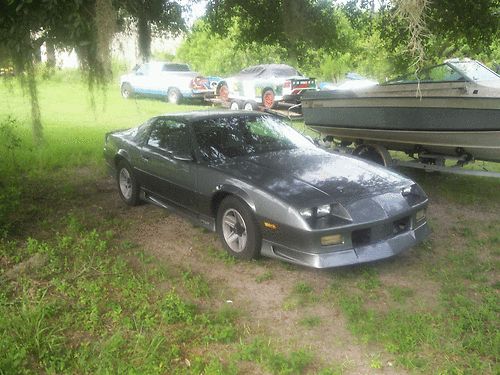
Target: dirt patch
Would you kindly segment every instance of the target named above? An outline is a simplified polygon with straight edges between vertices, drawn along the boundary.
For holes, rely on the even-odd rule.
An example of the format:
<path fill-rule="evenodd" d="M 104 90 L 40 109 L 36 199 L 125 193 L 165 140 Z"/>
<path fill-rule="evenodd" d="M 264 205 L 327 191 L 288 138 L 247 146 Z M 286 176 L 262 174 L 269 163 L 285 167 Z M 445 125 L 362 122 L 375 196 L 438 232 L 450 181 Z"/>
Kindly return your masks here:
<path fill-rule="evenodd" d="M 214 233 L 205 233 L 187 221 L 174 214 L 165 216 L 163 210 L 149 205 L 127 211 L 127 217 L 135 222 L 127 232 L 126 236 L 139 244 L 144 250 L 169 266 L 178 269 L 184 269 L 201 274 L 215 289 L 211 303 L 217 308 L 231 301 L 232 306 L 243 312 L 241 322 L 250 336 L 265 336 L 272 340 L 278 348 L 289 351 L 307 348 L 312 351 L 323 366 L 330 364 L 345 364 L 347 374 L 402 373 L 400 369 L 394 371 L 389 367 L 379 371 L 370 367 L 370 358 L 374 355 L 379 355 L 386 362 L 393 362 L 390 356 L 385 354 L 382 349 L 360 344 L 350 333 L 339 309 L 334 304 L 314 304 L 305 308 L 300 307 L 289 309 L 285 308 L 286 300 L 293 292 L 295 285 L 300 281 L 312 286 L 315 292 L 320 293 L 327 288 L 331 281 L 331 272 L 320 271 L 285 265 L 279 261 L 263 259 L 257 261 L 226 264 L 209 253 L 221 247 Z M 318 327 L 309 328 L 301 326 L 298 322 L 307 315 L 318 316 L 321 322 Z M 272 279 L 260 283 L 257 278 L 264 273 L 272 275 Z"/>
<path fill-rule="evenodd" d="M 8 280 L 13 280 L 17 279 L 20 275 L 28 275 L 32 273 L 35 273 L 47 263 L 48 258 L 46 254 L 37 253 L 32 256 L 26 260 L 17 264 L 10 269 L 5 272 L 4 277 Z"/>
<path fill-rule="evenodd" d="M 98 218 L 116 218 L 124 220 L 127 224 L 118 235 L 122 239 L 137 243 L 146 253 L 155 257 L 166 266 L 179 272 L 186 270 L 202 275 L 213 288 L 210 298 L 199 302 L 211 308 L 217 308 L 229 303 L 242 313 L 240 323 L 248 337 L 263 336 L 270 339 L 280 351 L 290 351 L 300 349 L 310 349 L 315 355 L 319 368 L 332 364 L 336 366 L 343 365 L 346 374 L 404 374 L 403 369 L 393 369 L 394 358 L 380 347 L 362 343 L 351 334 L 341 309 L 332 301 L 322 299 L 320 303 L 311 302 L 299 306 L 287 305 L 297 283 L 302 282 L 310 286 L 316 295 L 321 295 L 329 288 L 337 275 L 349 273 L 350 269 L 322 271 L 287 265 L 280 261 L 265 259 L 249 262 L 227 262 L 220 256 L 221 246 L 215 234 L 205 232 L 181 217 L 151 205 L 144 205 L 132 208 L 126 206 L 119 200 L 114 181 L 109 178 L 99 180 L 79 193 L 91 202 L 89 211 Z M 428 272 L 425 268 L 434 254 L 421 246 L 390 260 L 372 265 L 383 286 L 391 286 L 413 290 L 412 302 L 417 300 L 428 310 L 435 306 L 439 285 L 428 278 L 421 279 Z M 429 214 L 434 231 L 430 241 L 437 243 L 441 252 L 447 241 L 452 241 L 454 246 L 462 246 L 464 240 L 456 234 L 456 225 L 464 218 L 476 217 L 479 221 L 499 219 L 495 212 L 462 207 L 444 202 L 431 203 Z M 370 363 L 375 356 L 383 365 L 383 369 L 373 369 Z M 313 326 L 300 323 L 309 317 L 317 319 Z M 257 369 L 251 364 L 244 368 L 250 373 L 259 373 Z M 373 306 L 383 310 L 383 306 L 374 301 Z M 170 284 L 161 287 L 171 288 Z"/>

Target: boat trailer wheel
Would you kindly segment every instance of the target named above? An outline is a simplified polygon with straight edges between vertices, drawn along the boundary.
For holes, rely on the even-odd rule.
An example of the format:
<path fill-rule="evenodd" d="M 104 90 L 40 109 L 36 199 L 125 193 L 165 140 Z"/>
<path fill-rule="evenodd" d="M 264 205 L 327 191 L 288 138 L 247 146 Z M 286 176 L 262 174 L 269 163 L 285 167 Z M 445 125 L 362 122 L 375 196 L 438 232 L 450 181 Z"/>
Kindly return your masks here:
<path fill-rule="evenodd" d="M 352 154 L 359 157 L 376 163 L 385 166 L 390 166 L 392 162 L 392 159 L 388 151 L 385 147 L 378 145 L 366 144 L 362 144 L 357 146 L 354 150 Z"/>

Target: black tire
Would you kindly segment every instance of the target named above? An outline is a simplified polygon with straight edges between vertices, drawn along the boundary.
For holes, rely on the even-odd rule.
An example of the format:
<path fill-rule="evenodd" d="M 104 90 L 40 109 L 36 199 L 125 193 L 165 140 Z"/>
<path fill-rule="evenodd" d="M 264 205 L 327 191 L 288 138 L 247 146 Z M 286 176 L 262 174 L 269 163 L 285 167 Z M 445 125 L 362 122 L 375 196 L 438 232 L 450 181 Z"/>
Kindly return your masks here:
<path fill-rule="evenodd" d="M 230 105 L 230 109 L 233 110 L 239 110 L 240 108 L 240 103 L 237 101 L 232 101 Z"/>
<path fill-rule="evenodd" d="M 229 101 L 229 91 L 228 86 L 224 83 L 220 85 L 217 90 L 217 95 L 222 101 L 227 102 Z"/>
<path fill-rule="evenodd" d="M 368 145 L 362 145 L 357 147 L 353 153 L 353 155 L 354 155 L 366 160 L 371 161 L 384 166 L 385 164 L 384 160 L 380 153 L 374 148 Z"/>
<path fill-rule="evenodd" d="M 182 99 L 182 95 L 180 91 L 176 88 L 172 88 L 168 90 L 166 100 L 171 104 L 179 104 Z"/>
<path fill-rule="evenodd" d="M 140 200 L 139 193 L 140 189 L 136 178 L 133 173 L 132 167 L 130 165 L 127 161 L 123 160 L 118 163 L 116 178 L 118 190 L 119 194 L 121 198 L 127 205 L 131 206 L 135 206 L 140 204 Z M 125 187 L 122 183 L 128 185 Z"/>
<path fill-rule="evenodd" d="M 121 94 L 123 98 L 128 99 L 132 98 L 134 96 L 134 92 L 132 86 L 128 83 L 123 83 L 121 87 Z"/>
<path fill-rule="evenodd" d="M 253 111 L 257 109 L 257 107 L 255 103 L 251 102 L 245 102 L 243 106 L 243 109 L 247 111 Z"/>
<path fill-rule="evenodd" d="M 217 232 L 224 247 L 229 254 L 239 259 L 248 260 L 258 258 L 260 254 L 262 239 L 260 231 L 253 214 L 251 210 L 246 203 L 234 196 L 227 196 L 221 203 L 217 212 Z M 243 221 L 244 229 L 236 218 L 234 227 L 223 223 L 223 218 L 235 217 L 234 212 L 238 213 Z M 230 243 L 226 240 L 228 231 L 230 231 L 232 235 L 236 235 L 238 238 Z M 246 239 L 244 242 L 244 246 L 240 246 L 242 239 L 246 234 Z M 236 252 L 234 247 L 241 247 Z"/>

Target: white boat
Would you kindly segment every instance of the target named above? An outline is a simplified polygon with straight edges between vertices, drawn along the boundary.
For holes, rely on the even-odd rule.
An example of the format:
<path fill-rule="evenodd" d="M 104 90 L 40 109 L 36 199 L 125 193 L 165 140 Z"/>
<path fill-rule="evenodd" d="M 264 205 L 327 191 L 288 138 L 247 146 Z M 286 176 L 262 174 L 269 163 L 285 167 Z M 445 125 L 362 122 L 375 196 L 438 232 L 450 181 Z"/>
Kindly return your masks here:
<path fill-rule="evenodd" d="M 325 135 L 333 136 L 345 145 L 352 143 L 379 145 L 391 150 L 403 151 L 411 155 L 437 154 L 460 158 L 465 161 L 480 160 L 500 162 L 500 76 L 477 61 L 454 59 L 420 72 L 418 76 L 408 76 L 382 84 L 355 90 L 338 90 L 307 93 L 301 100 L 305 124 Z"/>

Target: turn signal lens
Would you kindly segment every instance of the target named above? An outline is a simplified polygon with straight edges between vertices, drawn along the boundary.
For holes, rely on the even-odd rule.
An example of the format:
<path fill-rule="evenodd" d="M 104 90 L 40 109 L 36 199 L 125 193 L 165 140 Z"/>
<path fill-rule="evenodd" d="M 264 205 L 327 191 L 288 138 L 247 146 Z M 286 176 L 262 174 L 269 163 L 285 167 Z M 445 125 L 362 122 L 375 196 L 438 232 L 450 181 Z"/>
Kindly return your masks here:
<path fill-rule="evenodd" d="M 330 235 L 321 237 L 321 245 L 324 246 L 330 246 L 334 245 L 343 244 L 344 242 L 343 236 L 341 234 L 337 234 L 335 235 Z"/>
<path fill-rule="evenodd" d="M 264 221 L 264 227 L 272 230 L 275 230 L 279 227 L 275 224 L 270 222 Z"/>
<path fill-rule="evenodd" d="M 416 221 L 419 222 L 425 219 L 426 217 L 426 211 L 427 210 L 423 209 L 416 212 Z"/>

